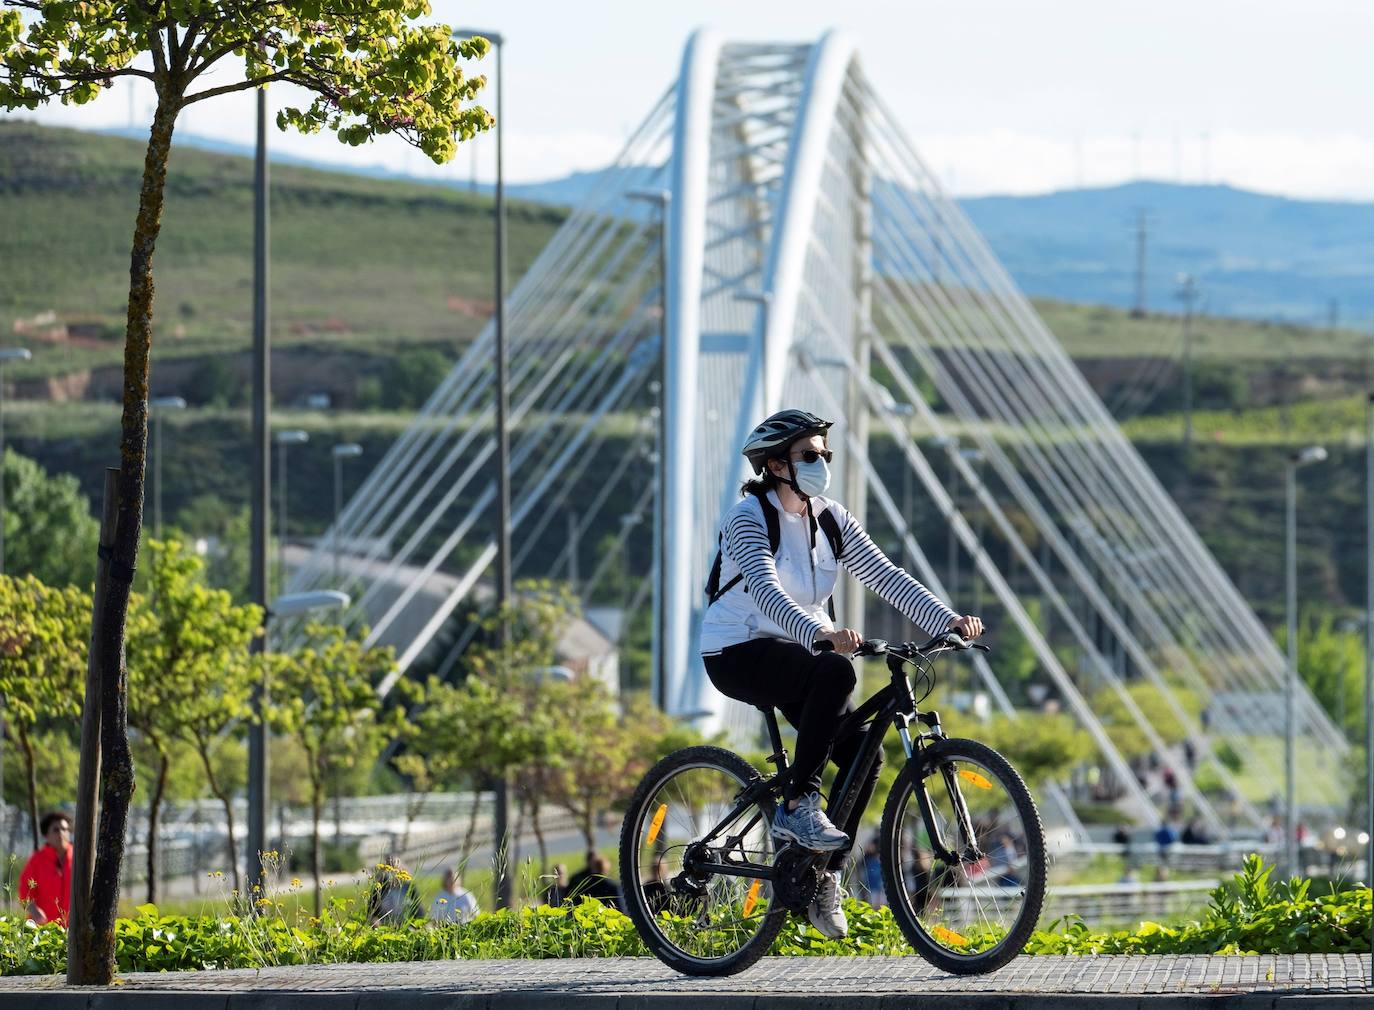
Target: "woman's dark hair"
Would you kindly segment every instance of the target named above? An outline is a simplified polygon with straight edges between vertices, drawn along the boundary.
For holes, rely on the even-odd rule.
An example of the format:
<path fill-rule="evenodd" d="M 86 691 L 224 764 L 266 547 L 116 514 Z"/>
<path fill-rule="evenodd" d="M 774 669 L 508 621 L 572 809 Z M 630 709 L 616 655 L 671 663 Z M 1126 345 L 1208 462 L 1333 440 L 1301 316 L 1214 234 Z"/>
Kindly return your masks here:
<path fill-rule="evenodd" d="M 40 834 L 45 836 L 56 822 L 61 821 L 65 821 L 70 828 L 71 822 L 70 817 L 65 813 L 58 811 L 50 811 L 42 816 L 40 823 Z"/>
<path fill-rule="evenodd" d="M 756 496 L 761 496 L 778 487 L 783 482 L 766 466 L 761 476 L 747 480 L 741 485 L 741 495 L 752 494 Z"/>

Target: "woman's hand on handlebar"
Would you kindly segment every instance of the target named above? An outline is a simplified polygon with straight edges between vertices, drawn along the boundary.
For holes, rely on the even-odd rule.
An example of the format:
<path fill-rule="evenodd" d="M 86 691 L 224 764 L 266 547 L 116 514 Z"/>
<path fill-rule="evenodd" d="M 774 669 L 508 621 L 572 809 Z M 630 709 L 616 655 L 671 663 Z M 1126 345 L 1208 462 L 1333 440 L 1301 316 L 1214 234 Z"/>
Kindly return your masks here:
<path fill-rule="evenodd" d="M 952 619 L 946 630 L 955 632 L 967 640 L 973 640 L 982 635 L 985 629 L 983 623 L 979 617 L 968 615 Z"/>
<path fill-rule="evenodd" d="M 861 635 L 857 631 L 846 628 L 830 632 L 822 632 L 817 638 L 817 643 L 826 642 L 830 644 L 834 651 L 843 655 L 851 655 L 857 651 L 863 640 Z"/>

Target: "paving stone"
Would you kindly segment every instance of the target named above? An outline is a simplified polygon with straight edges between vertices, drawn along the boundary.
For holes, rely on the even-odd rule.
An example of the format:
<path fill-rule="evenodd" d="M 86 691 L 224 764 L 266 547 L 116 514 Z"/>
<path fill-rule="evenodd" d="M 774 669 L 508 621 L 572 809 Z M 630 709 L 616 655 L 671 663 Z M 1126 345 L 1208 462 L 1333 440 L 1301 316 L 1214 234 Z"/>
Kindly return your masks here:
<path fill-rule="evenodd" d="M 767 958 L 748 971 L 726 979 L 679 976 L 652 958 L 470 961 L 292 966 L 277 968 L 125 975 L 121 987 L 99 990 L 72 990 L 60 976 L 0 979 L 0 1010 L 30 1005 L 41 1010 L 114 1010 L 169 1007 L 190 1010 L 274 1010 L 279 1007 L 331 1010 L 626 1010 L 1006 1010 L 1150 1010 L 1315 1008 L 1331 1006 L 1374 1008 L 1367 955 L 1263 956 L 1158 956 L 1022 957 L 997 972 L 981 976 L 951 976 L 914 957 Z"/>

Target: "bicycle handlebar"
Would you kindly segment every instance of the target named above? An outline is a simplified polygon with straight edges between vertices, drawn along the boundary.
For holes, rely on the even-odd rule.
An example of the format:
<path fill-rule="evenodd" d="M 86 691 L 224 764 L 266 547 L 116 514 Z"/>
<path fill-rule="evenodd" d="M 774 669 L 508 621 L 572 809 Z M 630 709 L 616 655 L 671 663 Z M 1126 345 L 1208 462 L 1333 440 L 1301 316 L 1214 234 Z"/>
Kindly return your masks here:
<path fill-rule="evenodd" d="M 987 652 L 991 651 L 988 646 L 965 639 L 956 632 L 948 631 L 921 645 L 911 642 L 892 645 L 883 640 L 864 640 L 854 654 L 856 656 L 878 656 L 890 653 L 905 657 L 928 654 L 938 651 L 960 651 L 977 650 Z M 834 644 L 826 640 L 813 642 L 813 651 L 826 652 L 834 651 Z"/>

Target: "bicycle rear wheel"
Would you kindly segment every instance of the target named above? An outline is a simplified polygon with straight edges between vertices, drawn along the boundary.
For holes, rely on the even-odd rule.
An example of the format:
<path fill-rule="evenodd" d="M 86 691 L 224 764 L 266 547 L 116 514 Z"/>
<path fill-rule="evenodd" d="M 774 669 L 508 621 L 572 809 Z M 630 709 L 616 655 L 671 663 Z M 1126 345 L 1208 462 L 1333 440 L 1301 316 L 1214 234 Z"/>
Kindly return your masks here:
<path fill-rule="evenodd" d="M 655 765 L 640 783 L 628 807 L 622 829 L 620 871 L 626 909 L 649 950 L 673 969 L 692 975 L 729 975 L 747 968 L 765 954 L 785 922 L 786 912 L 774 899 L 771 882 L 759 878 L 715 873 L 701 868 L 702 862 L 771 865 L 774 852 L 769 830 L 774 806 L 767 794 L 728 820 L 740 792 L 759 776 L 741 757 L 718 747 L 698 746 L 674 752 Z"/>
<path fill-rule="evenodd" d="M 885 806 L 880 835 L 884 883 L 895 920 L 914 949 L 934 965 L 955 974 L 976 974 L 995 970 L 1012 960 L 1023 948 L 1037 924 L 1044 897 L 1046 866 L 1043 830 L 1033 799 L 1017 771 L 995 750 L 973 740 L 947 739 L 933 743 L 901 771 Z"/>

